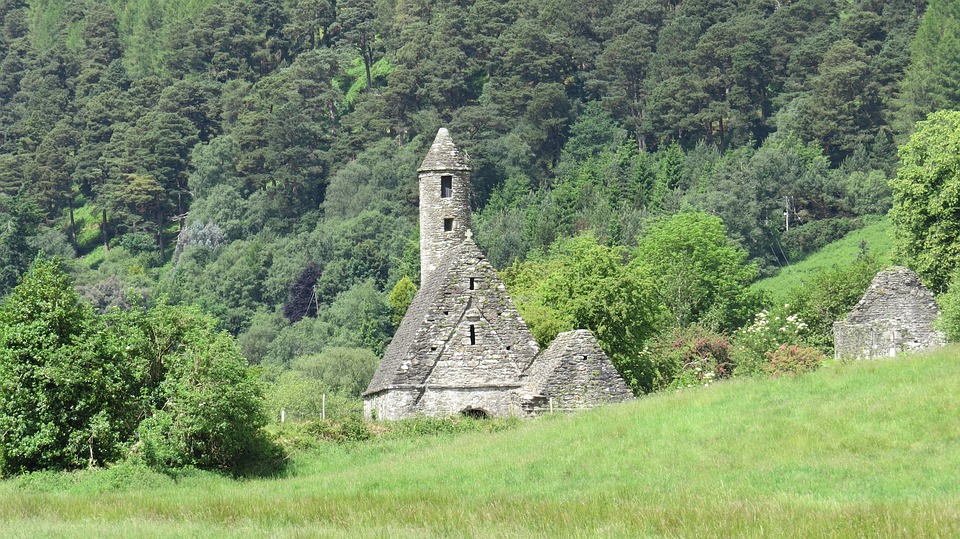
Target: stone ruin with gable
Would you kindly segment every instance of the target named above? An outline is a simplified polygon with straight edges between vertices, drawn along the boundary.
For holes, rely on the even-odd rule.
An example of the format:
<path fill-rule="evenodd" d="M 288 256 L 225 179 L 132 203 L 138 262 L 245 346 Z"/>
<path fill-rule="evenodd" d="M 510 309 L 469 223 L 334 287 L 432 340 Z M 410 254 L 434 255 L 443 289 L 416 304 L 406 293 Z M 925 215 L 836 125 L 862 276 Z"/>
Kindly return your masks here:
<path fill-rule="evenodd" d="M 834 323 L 834 339 L 835 357 L 840 358 L 864 359 L 893 356 L 901 352 L 910 352 L 943 346 L 946 342 L 944 334 L 933 329 L 933 323 L 940 312 L 933 294 L 921 283 L 918 275 L 911 270 L 901 267 L 895 267 L 879 272 L 862 298 L 845 319 Z"/>
<path fill-rule="evenodd" d="M 364 410 L 366 418 L 393 420 L 417 416 L 442 416 L 460 414 L 478 417 L 497 416 L 533 416 L 550 410 L 567 411 L 633 399 L 633 395 L 590 331 L 580 330 L 561 333 L 546 350 L 541 351 L 493 267 L 472 239 L 469 203 L 469 167 L 466 155 L 455 146 L 447 130 L 442 127 L 419 169 L 421 287 L 409 307 L 364 395 Z"/>

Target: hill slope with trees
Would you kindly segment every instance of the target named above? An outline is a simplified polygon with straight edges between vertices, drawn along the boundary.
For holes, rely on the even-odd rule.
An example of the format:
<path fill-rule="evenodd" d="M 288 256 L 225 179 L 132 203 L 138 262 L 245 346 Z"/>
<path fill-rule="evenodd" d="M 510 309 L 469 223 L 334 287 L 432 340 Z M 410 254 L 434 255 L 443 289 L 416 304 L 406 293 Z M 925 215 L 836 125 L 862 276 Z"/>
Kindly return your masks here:
<path fill-rule="evenodd" d="M 704 338 L 716 349 L 754 325 L 767 300 L 747 288 L 753 279 L 771 274 L 890 210 L 900 147 L 928 112 L 960 106 L 950 78 L 958 57 L 955 8 L 946 0 L 601 0 L 469 0 L 463 1 L 349 0 L 2 0 L 0 15 L 0 294 L 9 294 L 39 252 L 63 259 L 81 297 L 99 314 L 145 305 L 200 308 L 236 339 L 247 361 L 264 366 L 276 407 L 326 391 L 344 399 L 345 410 L 355 414 L 357 394 L 419 283 L 416 167 L 440 125 L 471 155 L 475 237 L 507 281 L 543 343 L 565 327 L 589 326 L 640 392 L 670 385 L 677 368 L 647 354 L 680 338 L 678 362 Z M 845 305 L 810 305 L 819 333 L 806 342 L 829 354 L 828 323 Z M 837 282 L 861 282 L 858 275 L 829 277 L 802 294 L 812 303 Z M 717 376 L 730 374 L 728 360 L 714 357 Z M 693 263 L 700 269 L 694 279 L 683 269 Z M 632 293 L 604 295 L 613 285 Z"/>

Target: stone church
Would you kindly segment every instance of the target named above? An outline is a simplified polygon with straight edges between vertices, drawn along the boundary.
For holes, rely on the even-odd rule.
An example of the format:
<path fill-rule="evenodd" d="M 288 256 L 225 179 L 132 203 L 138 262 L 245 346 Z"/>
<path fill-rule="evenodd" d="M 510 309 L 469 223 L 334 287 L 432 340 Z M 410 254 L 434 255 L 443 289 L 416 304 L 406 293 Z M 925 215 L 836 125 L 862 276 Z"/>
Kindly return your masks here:
<path fill-rule="evenodd" d="M 531 416 L 552 410 L 565 411 L 632 399 L 632 394 L 589 330 L 577 330 L 560 334 L 546 350 L 540 350 L 495 271 L 472 239 L 469 203 L 469 167 L 466 155 L 457 148 L 446 129 L 441 128 L 419 169 L 421 287 L 407 311 L 363 397 L 366 418 L 392 420 L 416 416 L 441 416 L 461 414 L 477 417 L 498 416 Z"/>
<path fill-rule="evenodd" d="M 934 321 L 940 313 L 935 297 L 921 282 L 917 274 L 906 267 L 892 267 L 878 273 L 861 299 L 844 320 L 835 322 L 833 327 L 835 356 L 839 358 L 865 359 L 894 356 L 902 352 L 914 352 L 939 347 L 947 344 L 945 335 L 934 328 Z"/>

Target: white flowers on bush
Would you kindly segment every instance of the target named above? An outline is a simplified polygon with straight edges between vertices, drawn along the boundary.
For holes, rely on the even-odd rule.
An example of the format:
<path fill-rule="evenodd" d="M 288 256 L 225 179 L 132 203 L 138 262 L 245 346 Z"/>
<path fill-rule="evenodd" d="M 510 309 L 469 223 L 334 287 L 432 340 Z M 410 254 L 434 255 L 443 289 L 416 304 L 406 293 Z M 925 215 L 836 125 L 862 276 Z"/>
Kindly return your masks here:
<path fill-rule="evenodd" d="M 770 330 L 772 320 L 774 328 L 779 325 L 778 331 L 782 333 L 790 333 L 794 335 L 798 335 L 809 326 L 796 314 L 792 314 L 782 317 L 779 315 L 774 315 L 771 320 L 769 311 L 765 309 L 756 314 L 754 323 L 745 329 L 746 332 L 755 333 L 761 333 Z M 784 304 L 784 309 L 789 308 L 789 304 Z"/>

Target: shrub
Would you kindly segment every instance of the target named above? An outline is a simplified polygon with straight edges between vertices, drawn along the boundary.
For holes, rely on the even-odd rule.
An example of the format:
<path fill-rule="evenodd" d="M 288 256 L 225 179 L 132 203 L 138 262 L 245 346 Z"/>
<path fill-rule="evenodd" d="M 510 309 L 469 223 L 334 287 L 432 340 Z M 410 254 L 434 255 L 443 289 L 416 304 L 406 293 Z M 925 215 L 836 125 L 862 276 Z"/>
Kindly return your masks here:
<path fill-rule="evenodd" d="M 308 433 L 321 439 L 337 443 L 356 442 L 368 440 L 373 436 L 367 424 L 362 418 L 348 418 L 332 421 L 331 420 L 314 422 L 309 424 L 306 429 Z"/>
<path fill-rule="evenodd" d="M 816 370 L 823 362 L 825 358 L 822 352 L 813 347 L 790 344 L 781 344 L 778 349 L 768 354 L 768 361 L 763 364 L 762 368 L 765 373 L 774 377 L 789 374 L 796 374 Z"/>
<path fill-rule="evenodd" d="M 833 344 L 833 323 L 845 317 L 861 298 L 872 280 L 881 267 L 879 259 L 871 254 L 863 254 L 854 263 L 818 272 L 813 278 L 792 290 L 789 295 L 789 310 L 800 317 L 808 326 L 804 331 L 803 338 L 806 343 L 816 347 L 826 353 L 832 352 Z"/>
<path fill-rule="evenodd" d="M 802 335 L 806 333 L 807 325 L 798 315 L 788 314 L 789 304 L 785 304 L 783 307 L 772 312 L 764 310 L 757 314 L 752 324 L 736 331 L 733 336 L 732 360 L 735 366 L 735 374 L 739 376 L 748 375 L 755 375 L 763 373 L 763 367 L 769 358 L 769 354 L 777 350 L 783 345 L 798 345 L 803 343 Z"/>
<path fill-rule="evenodd" d="M 936 328 L 945 333 L 947 338 L 951 342 L 956 342 L 960 341 L 960 272 L 954 272 L 951 282 L 947 291 L 938 298 L 938 302 L 942 312 L 936 321 Z"/>
<path fill-rule="evenodd" d="M 14 292 L 0 306 L 0 473 L 9 474 L 35 470 L 65 470 L 116 463 L 126 455 L 157 468 L 194 466 L 242 473 L 266 471 L 282 464 L 283 454 L 262 429 L 266 422 L 262 399 L 263 387 L 258 375 L 249 369 L 232 336 L 215 330 L 216 320 L 194 309 L 161 305 L 148 310 L 115 311 L 98 316 L 79 296 L 59 265 L 39 258 Z"/>
<path fill-rule="evenodd" d="M 686 387 L 705 386 L 717 380 L 728 377 L 732 374 L 732 364 L 730 358 L 731 345 L 726 337 L 699 326 L 694 325 L 686 328 L 677 328 L 668 333 L 663 334 L 649 343 L 643 353 L 648 359 L 653 375 L 652 389 L 657 390 L 668 388 L 677 389 Z"/>

